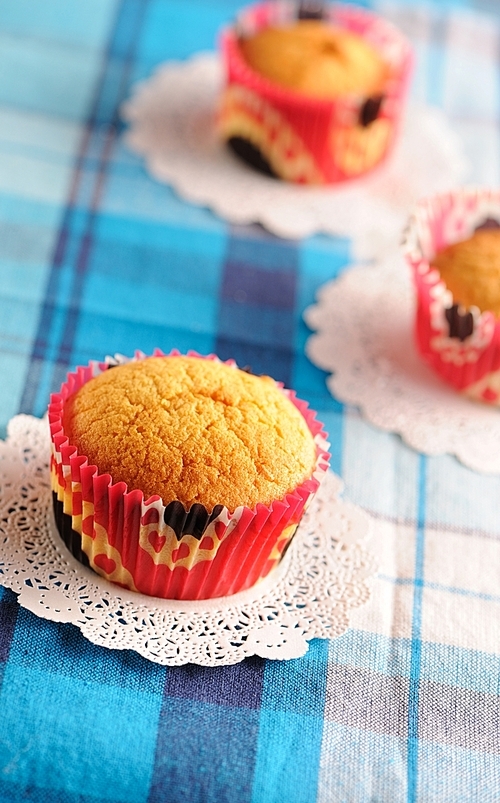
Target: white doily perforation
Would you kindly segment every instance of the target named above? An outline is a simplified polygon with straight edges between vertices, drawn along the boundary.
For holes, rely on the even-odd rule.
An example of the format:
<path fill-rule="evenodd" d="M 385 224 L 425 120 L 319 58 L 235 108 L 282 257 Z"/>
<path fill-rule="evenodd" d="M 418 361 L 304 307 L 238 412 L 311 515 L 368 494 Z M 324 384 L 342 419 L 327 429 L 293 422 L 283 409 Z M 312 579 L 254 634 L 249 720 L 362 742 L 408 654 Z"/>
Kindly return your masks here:
<path fill-rule="evenodd" d="M 306 653 L 309 639 L 338 637 L 349 625 L 349 612 L 369 598 L 368 578 L 375 572 L 374 559 L 364 546 L 371 520 L 361 510 L 340 500 L 341 481 L 330 472 L 304 517 L 288 551 L 278 569 L 256 587 L 228 598 L 196 602 L 163 600 L 129 592 L 104 580 L 73 558 L 58 535 L 53 520 L 48 462 L 49 442 L 47 422 L 22 414 L 9 422 L 7 441 L 0 441 L 0 583 L 18 593 L 20 604 L 42 618 L 75 624 L 89 641 L 113 649 L 132 649 L 158 664 L 173 665 L 192 663 L 208 666 L 234 664 L 251 655 L 280 659 L 295 658 Z"/>
<path fill-rule="evenodd" d="M 135 86 L 132 97 L 122 108 L 123 116 L 131 124 L 125 140 L 131 149 L 145 157 L 148 169 L 155 178 L 170 185 L 188 201 L 209 207 L 222 218 L 236 224 L 260 223 L 277 236 L 294 239 L 321 232 L 352 239 L 356 259 L 370 258 L 398 243 L 410 209 L 422 195 L 450 189 L 462 182 L 468 170 L 461 143 L 440 110 L 423 106 L 409 108 L 400 139 L 390 159 L 373 174 L 355 181 L 328 187 L 308 187 L 294 185 L 263 176 L 241 163 L 217 138 L 214 123 L 215 112 L 222 82 L 222 68 L 219 57 L 213 53 L 200 53 L 185 62 L 174 62 L 161 65 L 149 79 Z"/>
<path fill-rule="evenodd" d="M 348 269 L 339 279 L 325 284 L 317 293 L 317 304 L 304 311 L 305 321 L 316 333 L 307 340 L 306 352 L 313 363 L 331 374 L 328 385 L 333 395 L 340 401 L 358 406 L 367 420 L 386 431 L 397 433 L 413 448 L 428 455 L 453 454 L 465 465 L 479 472 L 500 474 L 500 410 L 469 400 L 444 383 L 418 355 L 413 339 L 414 309 L 414 295 L 408 268 L 399 254 L 394 254 L 376 266 L 359 266 Z"/>

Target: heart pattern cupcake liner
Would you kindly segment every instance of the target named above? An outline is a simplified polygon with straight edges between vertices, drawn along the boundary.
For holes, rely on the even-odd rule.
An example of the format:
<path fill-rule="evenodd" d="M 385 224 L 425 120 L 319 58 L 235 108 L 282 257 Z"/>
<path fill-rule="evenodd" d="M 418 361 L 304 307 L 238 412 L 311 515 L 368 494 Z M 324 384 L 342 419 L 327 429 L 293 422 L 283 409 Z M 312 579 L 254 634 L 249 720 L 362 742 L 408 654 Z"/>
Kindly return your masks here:
<path fill-rule="evenodd" d="M 332 100 L 316 99 L 281 87 L 255 72 L 244 60 L 239 44 L 239 38 L 269 26 L 290 23 L 296 18 L 296 4 L 269 2 L 249 7 L 240 14 L 235 28 L 222 32 L 221 43 L 226 79 L 218 115 L 218 129 L 225 140 L 249 143 L 267 164 L 270 172 L 288 181 L 307 184 L 327 184 L 340 182 L 366 174 L 383 161 L 390 154 L 398 132 L 412 68 L 413 58 L 410 44 L 394 26 L 377 16 L 358 8 L 340 4 L 326 6 L 326 19 L 334 25 L 362 37 L 375 49 L 390 66 L 390 74 L 382 95 L 366 97 L 351 94 Z"/>
<path fill-rule="evenodd" d="M 59 393 L 52 395 L 49 407 L 49 419 L 52 445 L 51 474 L 55 516 L 59 531 L 72 553 L 102 576 L 126 588 L 154 596 L 173 599 L 205 599 L 230 595 L 250 587 L 266 576 L 280 561 L 293 536 L 304 510 L 314 495 L 328 467 L 329 455 L 324 429 L 306 403 L 296 398 L 295 393 L 277 384 L 303 416 L 316 444 L 316 465 L 311 477 L 281 499 L 268 505 L 258 504 L 252 509 L 241 505 L 232 512 L 220 504 L 210 511 L 200 504 L 194 504 L 188 511 L 177 499 L 166 503 L 157 495 L 145 500 L 142 490 L 129 490 L 124 482 L 114 483 L 110 474 L 102 474 L 69 441 L 63 426 L 64 402 L 90 379 L 109 369 L 113 361 L 91 363 L 69 374 Z M 218 360 L 215 355 L 203 356 L 190 351 L 187 356 Z M 135 360 L 146 359 L 146 354 L 136 351 Z M 167 356 L 158 349 L 152 356 Z M 226 363 L 236 368 L 234 360 Z"/>

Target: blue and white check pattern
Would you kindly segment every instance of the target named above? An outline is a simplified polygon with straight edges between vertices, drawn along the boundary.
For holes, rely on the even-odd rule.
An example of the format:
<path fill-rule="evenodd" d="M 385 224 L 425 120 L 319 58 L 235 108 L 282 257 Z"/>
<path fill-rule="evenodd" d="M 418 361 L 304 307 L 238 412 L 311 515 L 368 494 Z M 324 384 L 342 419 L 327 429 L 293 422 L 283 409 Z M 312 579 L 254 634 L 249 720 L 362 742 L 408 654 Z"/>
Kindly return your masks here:
<path fill-rule="evenodd" d="M 312 403 L 331 434 L 334 470 L 344 476 L 347 497 L 374 514 L 380 569 L 369 604 L 353 614 L 351 630 L 336 641 L 313 641 L 305 658 L 283 663 L 254 658 L 231 668 L 159 667 L 130 652 L 114 652 L 89 644 L 75 627 L 42 621 L 17 605 L 15 595 L 0 588 L 0 803 L 361 803 L 490 803 L 500 800 L 500 515 L 500 478 L 475 475 L 450 457 L 426 458 L 408 449 L 398 438 L 372 429 L 357 413 L 329 397 L 322 374 L 303 355 L 308 332 L 300 317 L 319 286 L 349 265 L 350 243 L 318 236 L 296 244 L 280 240 L 255 227 L 230 227 L 207 211 L 190 206 L 148 176 L 141 161 L 123 147 L 119 107 L 135 81 L 148 76 L 157 63 L 213 48 L 218 29 L 241 5 L 236 0 L 2 0 L 0 14 L 0 430 L 19 411 L 40 415 L 68 368 L 108 353 L 154 348 L 211 351 L 284 381 Z M 384 2 L 370 4 L 398 24 L 413 40 L 419 61 L 412 91 L 416 99 L 443 107 L 462 139 L 473 167 L 472 181 L 500 185 L 500 32 L 497 1 Z"/>

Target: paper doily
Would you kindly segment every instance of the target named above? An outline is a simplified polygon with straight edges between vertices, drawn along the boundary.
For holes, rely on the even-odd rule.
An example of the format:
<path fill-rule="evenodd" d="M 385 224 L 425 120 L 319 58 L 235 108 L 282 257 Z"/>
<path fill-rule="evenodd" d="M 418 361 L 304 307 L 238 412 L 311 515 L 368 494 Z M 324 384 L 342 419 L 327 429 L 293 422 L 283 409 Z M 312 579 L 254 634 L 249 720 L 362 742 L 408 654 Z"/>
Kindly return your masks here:
<path fill-rule="evenodd" d="M 314 364 L 332 374 L 327 381 L 331 393 L 341 401 L 359 406 L 364 416 L 372 423 L 386 431 L 397 433 L 413 448 L 428 455 L 453 454 L 465 465 L 479 472 L 495 474 L 500 472 L 500 410 L 474 402 L 459 394 L 443 382 L 417 354 L 413 339 L 414 295 L 408 268 L 400 256 L 395 254 L 376 267 L 359 266 L 348 270 L 337 280 L 328 283 L 318 290 L 317 305 L 309 307 L 304 314 L 305 321 L 316 333 L 307 340 L 306 353 Z"/>
<path fill-rule="evenodd" d="M 135 86 L 132 97 L 122 108 L 123 116 L 131 124 L 125 140 L 131 149 L 144 156 L 150 173 L 157 179 L 172 185 L 179 194 L 193 203 L 209 207 L 224 219 L 236 224 L 260 223 L 276 235 L 287 238 L 300 238 L 320 232 L 354 239 L 355 259 L 371 257 L 398 242 L 410 209 L 419 197 L 455 186 L 461 182 L 468 170 L 460 142 L 441 111 L 427 107 L 410 107 L 400 140 L 390 160 L 371 176 L 337 187 L 308 187 L 293 185 L 263 176 L 243 164 L 217 139 L 214 126 L 214 115 L 222 79 L 222 68 L 218 55 L 203 52 L 184 62 L 162 64 L 151 78 Z"/>
<path fill-rule="evenodd" d="M 49 438 L 47 421 L 20 414 L 9 422 L 7 441 L 0 441 L 0 583 L 18 593 L 20 604 L 42 618 L 75 624 L 90 642 L 113 649 L 132 649 L 154 662 L 165 665 L 195 664 L 210 666 L 234 664 L 253 654 L 281 660 L 305 655 L 310 638 L 334 638 L 348 629 L 349 611 L 367 601 L 369 594 L 367 579 L 375 572 L 374 560 L 364 545 L 371 521 L 359 508 L 338 499 L 342 481 L 329 472 L 300 525 L 292 544 L 278 569 L 254 588 L 227 598 L 192 602 L 167 601 L 127 591 L 104 580 L 78 562 L 66 548 L 53 523 L 49 470 Z"/>

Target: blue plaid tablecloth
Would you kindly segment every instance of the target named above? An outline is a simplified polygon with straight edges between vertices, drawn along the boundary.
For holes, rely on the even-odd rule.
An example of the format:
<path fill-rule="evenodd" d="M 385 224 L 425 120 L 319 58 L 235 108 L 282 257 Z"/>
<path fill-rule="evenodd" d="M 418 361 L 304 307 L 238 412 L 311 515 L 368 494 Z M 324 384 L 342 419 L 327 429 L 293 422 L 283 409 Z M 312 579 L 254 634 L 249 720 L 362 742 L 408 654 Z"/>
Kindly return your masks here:
<path fill-rule="evenodd" d="M 254 658 L 229 668 L 159 667 L 131 652 L 113 652 L 90 644 L 74 626 L 43 621 L 17 605 L 15 594 L 0 587 L 0 803 L 406 803 L 490 803 L 500 800 L 500 478 L 476 475 L 448 456 L 427 459 L 406 447 L 398 437 L 377 431 L 327 393 L 324 375 L 303 356 L 308 332 L 300 316 L 321 284 L 349 266 L 350 242 L 317 236 L 298 243 L 280 240 L 257 227 L 231 227 L 206 210 L 188 205 L 148 176 L 140 159 L 124 148 L 119 108 L 135 81 L 147 77 L 158 63 L 213 48 L 219 28 L 241 5 L 233 0 L 1 0 L 0 13 L 0 434 L 17 411 L 42 416 L 49 396 L 69 368 L 112 352 L 177 348 L 216 353 L 284 381 L 317 409 L 332 438 L 332 468 L 344 478 L 347 497 L 373 514 L 377 522 L 374 548 L 381 562 L 370 603 L 353 615 L 351 629 L 336 641 L 314 640 L 305 658 L 281 663 Z M 461 138 L 472 166 L 471 181 L 500 185 L 500 33 L 498 1 L 381 2 L 369 4 L 399 25 L 414 41 L 418 62 L 412 93 L 416 99 L 443 107 Z"/>

